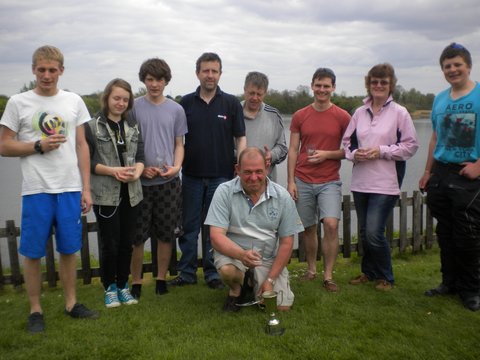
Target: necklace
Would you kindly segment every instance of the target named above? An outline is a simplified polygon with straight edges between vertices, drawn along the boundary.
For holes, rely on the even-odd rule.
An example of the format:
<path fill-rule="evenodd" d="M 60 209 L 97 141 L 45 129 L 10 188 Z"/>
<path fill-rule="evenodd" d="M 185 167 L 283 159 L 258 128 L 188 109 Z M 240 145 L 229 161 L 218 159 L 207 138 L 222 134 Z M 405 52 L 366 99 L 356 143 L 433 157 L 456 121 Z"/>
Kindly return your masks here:
<path fill-rule="evenodd" d="M 115 134 L 117 139 L 117 145 L 124 145 L 125 143 L 123 138 L 122 135 L 121 129 L 119 123 L 115 123 L 117 126 L 117 130 L 115 130 Z"/>

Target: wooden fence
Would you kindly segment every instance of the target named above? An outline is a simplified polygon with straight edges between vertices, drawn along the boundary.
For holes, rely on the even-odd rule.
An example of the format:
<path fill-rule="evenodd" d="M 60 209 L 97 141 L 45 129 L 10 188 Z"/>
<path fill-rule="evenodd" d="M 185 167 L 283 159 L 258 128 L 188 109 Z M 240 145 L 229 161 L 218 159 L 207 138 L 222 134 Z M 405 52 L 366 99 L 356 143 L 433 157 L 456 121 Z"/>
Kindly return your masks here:
<path fill-rule="evenodd" d="M 386 235 L 392 249 L 398 248 L 400 252 L 410 251 L 414 253 L 426 249 L 430 249 L 436 240 L 433 229 L 433 220 L 425 204 L 425 198 L 416 190 L 410 198 L 406 193 L 402 193 L 396 205 L 395 211 L 387 222 Z M 0 242 L 7 242 L 9 264 L 2 264 L 2 249 L 6 246 L 0 246 L 0 287 L 7 285 L 19 286 L 24 282 L 21 270 L 20 258 L 17 251 L 20 232 L 20 228 L 16 226 L 13 220 L 7 220 L 5 228 L 0 228 Z M 353 202 L 350 195 L 343 195 L 341 227 L 339 231 L 340 243 L 340 252 L 344 258 L 350 258 L 352 251 L 362 255 L 362 243 L 357 241 L 358 227 L 353 233 L 352 228 L 352 214 L 356 216 Z M 78 278 L 83 280 L 83 284 L 90 284 L 93 278 L 101 276 L 99 266 L 93 266 L 89 238 L 89 233 L 97 233 L 97 242 L 99 237 L 97 222 L 87 222 L 86 217 L 82 217 L 83 225 L 83 232 L 82 236 L 83 246 L 80 252 L 80 267 L 77 271 Z M 45 260 L 45 270 L 42 274 L 43 280 L 48 282 L 48 286 L 55 287 L 59 278 L 56 260 L 54 254 L 53 240 L 51 236 L 47 245 L 47 254 Z M 152 244 L 152 261 L 143 264 L 144 273 L 156 273 L 156 244 Z M 298 247 L 293 251 L 292 258 L 297 258 L 301 261 L 305 261 L 305 255 L 302 236 L 298 237 Z M 176 249 L 172 254 L 172 260 L 170 266 L 170 275 L 176 275 L 177 254 Z M 318 258 L 320 258 L 321 247 L 319 246 Z M 199 267 L 202 262 L 199 258 Z M 99 261 L 93 261 L 96 265 Z M 319 226 L 319 235 L 321 231 Z"/>

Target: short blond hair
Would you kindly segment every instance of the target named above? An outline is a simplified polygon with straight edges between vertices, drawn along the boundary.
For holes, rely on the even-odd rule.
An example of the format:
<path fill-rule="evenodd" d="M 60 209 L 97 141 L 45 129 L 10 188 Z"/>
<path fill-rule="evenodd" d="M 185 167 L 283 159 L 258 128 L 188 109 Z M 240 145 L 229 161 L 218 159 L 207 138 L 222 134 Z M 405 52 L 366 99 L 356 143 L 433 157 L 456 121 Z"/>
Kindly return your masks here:
<path fill-rule="evenodd" d="M 42 59 L 46 60 L 57 61 L 62 68 L 64 64 L 64 57 L 62 53 L 57 47 L 49 45 L 45 45 L 45 46 L 40 47 L 36 50 L 35 51 L 32 56 L 32 66 L 35 67 L 38 61 Z"/>

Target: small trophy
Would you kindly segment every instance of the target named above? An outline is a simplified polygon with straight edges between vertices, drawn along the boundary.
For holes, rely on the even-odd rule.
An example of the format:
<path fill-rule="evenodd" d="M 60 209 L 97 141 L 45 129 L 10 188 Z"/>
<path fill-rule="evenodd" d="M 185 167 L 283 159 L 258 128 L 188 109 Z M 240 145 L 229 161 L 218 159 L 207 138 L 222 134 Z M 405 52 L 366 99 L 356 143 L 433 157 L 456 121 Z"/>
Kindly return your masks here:
<path fill-rule="evenodd" d="M 265 330 L 266 333 L 273 336 L 279 336 L 284 334 L 285 328 L 281 327 L 280 321 L 277 317 L 276 313 L 277 309 L 277 298 L 278 292 L 274 291 L 267 291 L 262 293 L 262 299 L 263 297 L 266 312 L 268 313 L 270 317 L 267 323 Z"/>

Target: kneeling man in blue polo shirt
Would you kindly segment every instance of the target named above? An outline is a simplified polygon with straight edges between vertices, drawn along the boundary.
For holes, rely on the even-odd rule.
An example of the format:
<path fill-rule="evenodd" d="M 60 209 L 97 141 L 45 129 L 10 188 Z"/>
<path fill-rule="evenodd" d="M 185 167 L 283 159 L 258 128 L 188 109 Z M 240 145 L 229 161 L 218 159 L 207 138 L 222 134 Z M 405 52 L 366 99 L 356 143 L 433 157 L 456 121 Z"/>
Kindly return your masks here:
<path fill-rule="evenodd" d="M 240 309 L 238 305 L 244 282 L 245 273 L 253 274 L 254 292 L 257 296 L 266 291 L 273 290 L 283 294 L 277 298 L 278 310 L 289 310 L 294 300 L 294 295 L 290 288 L 287 266 L 293 249 L 294 235 L 304 230 L 294 202 L 287 190 L 267 178 L 268 172 L 264 153 L 258 148 L 248 147 L 240 155 L 236 169 L 237 177 L 220 185 L 215 192 L 205 223 L 210 226 L 211 243 L 214 250 L 214 263 L 223 281 L 230 288 L 223 309 L 228 312 L 235 312 Z"/>

